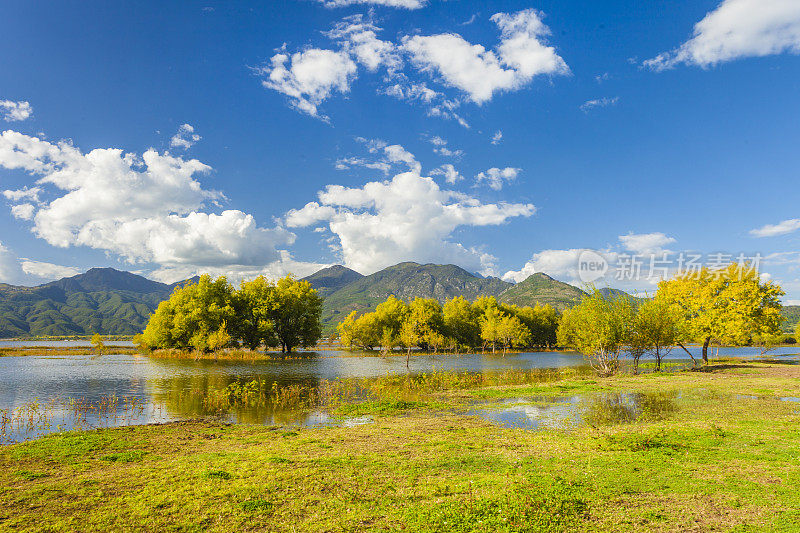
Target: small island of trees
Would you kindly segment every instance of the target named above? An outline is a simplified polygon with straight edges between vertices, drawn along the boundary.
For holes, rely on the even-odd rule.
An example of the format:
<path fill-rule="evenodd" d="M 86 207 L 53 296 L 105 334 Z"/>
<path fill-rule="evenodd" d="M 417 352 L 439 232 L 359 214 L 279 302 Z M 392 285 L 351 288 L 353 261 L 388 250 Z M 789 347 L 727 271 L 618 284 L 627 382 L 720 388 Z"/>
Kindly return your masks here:
<path fill-rule="evenodd" d="M 149 350 L 166 349 L 193 350 L 206 353 L 230 347 L 244 347 L 252 349 L 280 347 L 281 351 L 287 353 L 298 347 L 314 346 L 322 335 L 320 322 L 322 299 L 308 282 L 295 280 L 291 275 L 274 282 L 261 276 L 251 281 L 244 281 L 237 290 L 223 276 L 214 280 L 208 275 L 204 275 L 195 283 L 176 288 L 168 300 L 161 302 L 149 321 L 143 333 L 134 339 L 140 347 Z"/>

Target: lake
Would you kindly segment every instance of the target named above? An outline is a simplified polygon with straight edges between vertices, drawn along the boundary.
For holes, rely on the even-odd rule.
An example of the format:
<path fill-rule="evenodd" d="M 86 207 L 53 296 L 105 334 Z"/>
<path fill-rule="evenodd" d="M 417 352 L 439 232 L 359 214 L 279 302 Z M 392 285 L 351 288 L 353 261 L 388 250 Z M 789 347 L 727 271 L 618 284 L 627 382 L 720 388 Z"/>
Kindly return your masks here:
<path fill-rule="evenodd" d="M 6 418 L 4 441 L 23 440 L 59 430 L 152 423 L 208 416 L 219 413 L 203 403 L 202 398 L 212 392 L 222 390 L 232 383 L 259 380 L 281 387 L 292 385 L 314 387 L 324 380 L 344 378 L 374 378 L 391 374 L 419 374 L 433 371 L 490 372 L 554 368 L 579 367 L 585 365 L 584 357 L 570 352 L 538 352 L 511 354 L 420 355 L 411 357 L 409 370 L 404 356 L 355 355 L 336 351 L 321 351 L 308 358 L 283 361 L 199 361 L 180 359 L 159 359 L 136 355 L 18 356 L 0 357 L 0 414 Z M 369 420 L 332 419 L 323 411 L 302 412 L 256 406 L 240 408 L 225 414 L 225 419 L 234 422 L 269 424 L 356 424 Z M 720 350 L 720 356 L 754 357 L 759 355 L 758 348 L 729 348 Z M 797 354 L 797 347 L 775 349 L 769 356 L 786 357 Z M 666 359 L 671 362 L 688 362 L 682 350 L 674 350 Z M 56 347 L 75 346 L 75 341 L 54 341 Z M 16 426 L 8 421 L 13 413 L 17 421 Z M 16 341 L 27 347 L 32 345 L 27 341 Z M 698 357 L 700 348 L 691 347 Z"/>

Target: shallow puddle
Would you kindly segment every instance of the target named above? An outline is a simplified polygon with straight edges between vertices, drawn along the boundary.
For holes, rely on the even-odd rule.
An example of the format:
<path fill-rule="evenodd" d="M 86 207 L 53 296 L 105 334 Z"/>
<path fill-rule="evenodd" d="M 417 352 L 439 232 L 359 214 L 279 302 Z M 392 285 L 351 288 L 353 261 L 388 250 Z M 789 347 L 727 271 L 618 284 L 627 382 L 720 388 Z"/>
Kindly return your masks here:
<path fill-rule="evenodd" d="M 472 408 L 466 414 L 476 416 L 494 422 L 503 427 L 537 430 L 546 429 L 566 429 L 584 424 L 594 426 L 629 423 L 644 419 L 651 420 L 663 419 L 678 411 L 678 393 L 627 393 L 592 393 L 559 398 L 547 397 L 531 397 L 510 399 L 505 401 Z"/>

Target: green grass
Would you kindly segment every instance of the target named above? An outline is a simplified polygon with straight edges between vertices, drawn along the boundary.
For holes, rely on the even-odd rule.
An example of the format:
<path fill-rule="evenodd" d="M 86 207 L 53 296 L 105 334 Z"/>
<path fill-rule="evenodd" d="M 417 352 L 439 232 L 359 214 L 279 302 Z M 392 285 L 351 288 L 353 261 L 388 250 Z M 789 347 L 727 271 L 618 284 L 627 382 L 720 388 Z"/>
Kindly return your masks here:
<path fill-rule="evenodd" d="M 457 408 L 476 401 L 474 395 L 454 390 L 434 390 L 416 400 L 378 400 L 339 409 L 351 415 L 371 414 L 375 423 L 355 427 L 295 428 L 191 422 L 60 434 L 0 449 L 0 530 L 85 531 L 147 529 L 151 530 L 392 531 L 800 531 L 800 405 L 778 399 L 800 386 L 800 368 L 786 365 L 730 364 L 713 367 L 706 371 L 618 377 L 601 380 L 574 378 L 552 383 L 490 386 L 471 391 L 490 400 L 563 391 L 613 398 L 616 393 L 641 392 L 651 412 L 635 419 L 538 432 L 501 428 L 479 418 L 458 414 Z M 759 390 L 754 399 L 737 396 Z"/>

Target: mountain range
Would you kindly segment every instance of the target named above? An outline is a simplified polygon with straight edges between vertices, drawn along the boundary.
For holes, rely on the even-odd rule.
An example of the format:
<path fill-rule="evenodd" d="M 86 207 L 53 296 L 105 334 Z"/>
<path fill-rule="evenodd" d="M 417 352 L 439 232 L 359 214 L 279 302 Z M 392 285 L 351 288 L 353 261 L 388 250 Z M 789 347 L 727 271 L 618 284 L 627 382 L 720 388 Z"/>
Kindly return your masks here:
<path fill-rule="evenodd" d="M 85 273 L 34 287 L 26 287 L 0 284 L 0 338 L 38 336 L 88 335 L 96 332 L 106 335 L 129 335 L 141 332 L 158 304 L 169 296 L 176 287 L 197 280 L 193 278 L 172 284 L 160 283 L 132 273 L 108 268 L 93 268 Z M 423 264 L 404 262 L 366 276 L 340 265 L 325 268 L 305 278 L 324 298 L 322 319 L 324 334 L 333 333 L 337 324 L 353 311 L 367 312 L 392 295 L 407 301 L 420 296 L 435 298 L 441 302 L 459 295 L 471 300 L 481 296 L 493 296 L 503 303 L 522 305 L 549 304 L 560 310 L 571 307 L 587 294 L 577 287 L 554 279 L 543 273 L 536 273 L 515 285 L 497 278 L 476 275 L 454 265 Z M 800 308 L 785 306 L 784 313 L 792 323 L 787 325 L 792 328 L 800 317 Z M 602 293 L 632 296 L 616 289 L 603 288 Z"/>

